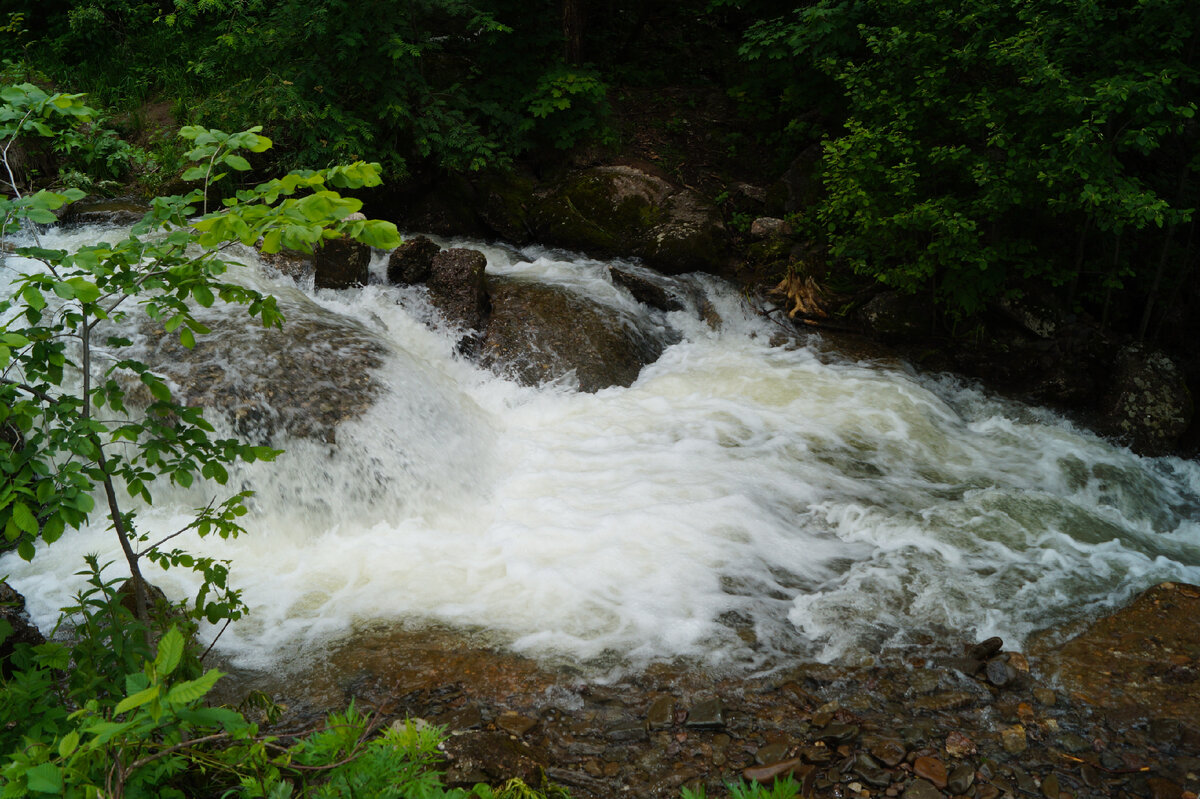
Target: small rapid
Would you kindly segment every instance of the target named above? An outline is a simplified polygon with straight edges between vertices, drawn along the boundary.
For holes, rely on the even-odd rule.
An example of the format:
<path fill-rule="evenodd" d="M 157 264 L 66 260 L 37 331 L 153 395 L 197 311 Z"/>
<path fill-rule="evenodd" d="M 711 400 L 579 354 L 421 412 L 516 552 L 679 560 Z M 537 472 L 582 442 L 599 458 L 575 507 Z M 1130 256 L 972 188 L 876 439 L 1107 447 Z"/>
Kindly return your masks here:
<path fill-rule="evenodd" d="M 659 339 L 666 349 L 631 386 L 580 394 L 567 379 L 532 388 L 481 368 L 457 352 L 458 331 L 438 319 L 422 288 L 385 286 L 378 256 L 372 285 L 351 291 L 316 290 L 272 273 L 246 251 L 247 283 L 278 295 L 290 329 L 328 319 L 373 353 L 370 400 L 360 414 L 336 424 L 336 441 L 270 432 L 286 452 L 276 463 L 239 466 L 229 487 L 254 489 L 246 536 L 236 542 L 185 540 L 184 547 L 232 561 L 232 577 L 253 612 L 220 637 L 217 649 L 239 666 L 266 668 L 295 662 L 357 628 L 380 623 L 444 625 L 485 635 L 519 652 L 607 671 L 678 659 L 731 670 L 767 669 L 796 657 L 836 661 L 934 641 L 1002 636 L 1015 645 L 1036 630 L 1094 614 L 1163 579 L 1200 583 L 1200 464 L 1173 458 L 1145 459 L 1104 441 L 1049 412 L 1006 401 L 951 377 L 920 374 L 902 363 L 854 359 L 816 336 L 773 346 L 779 326 L 754 310 L 734 288 L 702 274 L 673 279 L 668 286 L 685 307 L 671 313 L 648 309 L 611 281 L 607 263 L 549 250 L 447 242 L 484 251 L 490 274 L 551 283 L 611 307 L 616 317 Z M 47 628 L 78 588 L 82 553 L 121 563 L 112 533 L 100 519 L 39 552 L 31 565 L 6 554 L 0 570 L 26 596 L 36 621 Z M 219 487 L 170 488 L 155 485 L 155 506 L 138 509 L 143 529 L 174 530 Z M 252 345 L 212 353 L 225 372 L 254 369 Z M 152 578 L 173 598 L 195 592 L 188 573 L 172 570 Z M 45 234 L 63 247 L 99 232 L 79 229 Z M 322 338 L 316 357 L 338 359 L 338 350 Z M 315 337 L 297 335 L 285 347 L 302 351 Z"/>

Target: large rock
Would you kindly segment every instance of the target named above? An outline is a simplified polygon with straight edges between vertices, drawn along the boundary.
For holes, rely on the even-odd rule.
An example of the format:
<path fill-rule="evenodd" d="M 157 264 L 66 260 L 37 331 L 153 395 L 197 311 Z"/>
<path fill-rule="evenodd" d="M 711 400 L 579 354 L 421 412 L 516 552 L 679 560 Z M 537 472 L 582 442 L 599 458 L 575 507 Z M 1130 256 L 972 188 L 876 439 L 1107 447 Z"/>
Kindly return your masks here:
<path fill-rule="evenodd" d="M 448 319 L 469 330 L 478 331 L 482 330 L 487 319 L 490 306 L 485 281 L 486 257 L 479 251 L 461 248 L 452 248 L 438 253 L 431 261 L 429 277 L 426 282 L 432 302 Z"/>
<path fill-rule="evenodd" d="M 370 247 L 355 240 L 347 238 L 327 240 L 313 254 L 314 282 L 315 288 L 343 289 L 366 285 L 368 280 L 371 251 Z"/>
<path fill-rule="evenodd" d="M 194 349 L 182 347 L 177 334 L 164 333 L 160 327 L 147 323 L 141 328 L 146 351 L 139 356 L 153 369 L 176 385 L 175 400 L 227 413 L 239 435 L 255 441 L 268 441 L 276 431 L 333 442 L 337 424 L 364 412 L 372 403 L 377 390 L 371 371 L 381 365 L 385 349 L 356 323 L 306 302 L 281 306 L 287 319 L 283 329 L 267 329 L 244 313 L 206 314 L 204 320 L 213 333 L 197 337 Z"/>
<path fill-rule="evenodd" d="M 511 374 L 527 385 L 535 385 L 567 377 L 573 373 L 581 391 L 592 392 L 615 385 L 628 386 L 636 379 L 643 365 L 653 362 L 661 353 L 663 345 L 621 321 L 616 312 L 568 291 L 550 286 L 513 280 L 495 280 L 490 287 L 493 309 L 483 340 L 483 361 L 494 369 Z"/>
<path fill-rule="evenodd" d="M 387 278 L 390 283 L 409 285 L 424 282 L 430 275 L 433 261 L 440 251 L 440 247 L 425 236 L 418 235 L 408 239 L 390 254 L 387 269 Z"/>
<path fill-rule="evenodd" d="M 0 640 L 0 670 L 6 678 L 11 676 L 9 660 L 18 644 L 36 645 L 46 642 L 40 631 L 30 621 L 25 609 L 25 598 L 5 582 L 0 581 L 0 633 L 7 632 L 7 636 Z"/>
<path fill-rule="evenodd" d="M 1182 373 L 1167 355 L 1143 344 L 1131 344 L 1117 353 L 1112 380 L 1102 405 L 1102 429 L 1143 454 L 1157 455 L 1171 451 L 1190 423 L 1193 411 L 1193 402 Z"/>
<path fill-rule="evenodd" d="M 1200 586 L 1165 582 L 1142 593 L 1128 606 L 1095 622 L 1086 631 L 1061 646 L 1054 646 L 1049 635 L 1031 642 L 1031 652 L 1045 671 L 1057 679 L 1065 691 L 1110 715 L 1134 719 L 1174 719 L 1194 725 L 1200 717 Z"/>
<path fill-rule="evenodd" d="M 696 193 L 630 166 L 601 166 L 573 174 L 560 184 L 542 192 L 531 202 L 527 216 L 509 209 L 507 225 L 517 229 L 521 216 L 532 237 L 549 244 L 605 256 L 630 256 L 642 258 L 648 265 L 671 275 L 695 271 L 722 272 L 726 267 L 726 231 L 716 210 Z M 494 211 L 492 219 L 501 215 Z"/>

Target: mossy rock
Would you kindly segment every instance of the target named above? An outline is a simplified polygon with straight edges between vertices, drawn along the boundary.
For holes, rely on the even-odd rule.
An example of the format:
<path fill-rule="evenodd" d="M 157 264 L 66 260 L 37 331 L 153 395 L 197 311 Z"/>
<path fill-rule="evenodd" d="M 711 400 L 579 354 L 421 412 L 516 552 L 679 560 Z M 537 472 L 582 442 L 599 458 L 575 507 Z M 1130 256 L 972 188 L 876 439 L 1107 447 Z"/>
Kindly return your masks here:
<path fill-rule="evenodd" d="M 545 190 L 532 199 L 528 219 L 531 235 L 549 244 L 602 256 L 625 256 L 642 258 L 648 265 L 669 274 L 697 271 L 723 272 L 725 265 L 727 236 L 716 210 L 694 193 L 630 166 L 601 166 L 571 174 L 558 185 Z"/>

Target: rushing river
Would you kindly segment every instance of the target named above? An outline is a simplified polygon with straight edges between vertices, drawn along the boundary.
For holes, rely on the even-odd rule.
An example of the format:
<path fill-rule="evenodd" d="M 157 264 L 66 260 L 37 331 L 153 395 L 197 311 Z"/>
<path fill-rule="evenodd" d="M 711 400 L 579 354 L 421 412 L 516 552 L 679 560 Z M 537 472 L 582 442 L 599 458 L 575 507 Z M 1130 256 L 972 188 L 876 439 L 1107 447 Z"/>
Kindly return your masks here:
<path fill-rule="evenodd" d="M 1200 581 L 1200 463 L 1139 458 L 1048 412 L 1008 402 L 951 378 L 919 374 L 902 364 L 847 358 L 817 337 L 771 347 L 778 325 L 749 307 L 735 290 L 707 276 L 686 276 L 672 286 L 689 308 L 666 314 L 644 308 L 610 281 L 605 263 L 538 249 L 515 250 L 471 244 L 487 253 L 490 272 L 563 285 L 612 306 L 623 318 L 671 344 L 632 386 L 583 395 L 565 384 L 528 388 L 497 376 L 455 354 L 456 331 L 436 326 L 423 289 L 374 284 L 360 290 L 315 292 L 253 267 L 245 280 L 277 294 L 290 321 L 332 319 L 381 351 L 374 400 L 362 416 L 338 426 L 336 446 L 311 438 L 276 440 L 288 452 L 275 463 L 240 468 L 230 485 L 256 489 L 246 537 L 233 542 L 189 541 L 184 545 L 227 559 L 253 613 L 224 634 L 217 647 L 240 666 L 269 666 L 301 656 L 361 625 L 392 621 L 480 630 L 520 652 L 608 668 L 678 658 L 737 668 L 765 668 L 799 656 L 835 660 L 896 647 L 999 635 L 1016 645 L 1033 630 L 1096 613 L 1161 580 Z M 113 535 L 99 519 L 92 529 L 70 534 L 26 564 L 10 553 L 0 564 L 46 628 L 82 583 L 75 575 L 88 551 L 121 565 Z M 172 531 L 210 495 L 158 486 L 155 506 L 139 511 L 142 528 Z M 153 578 L 173 598 L 195 591 L 186 573 L 176 569 Z M 45 246 L 72 246 L 106 232 L 87 228 L 44 235 Z M 702 319 L 701 302 L 722 319 L 715 328 Z"/>

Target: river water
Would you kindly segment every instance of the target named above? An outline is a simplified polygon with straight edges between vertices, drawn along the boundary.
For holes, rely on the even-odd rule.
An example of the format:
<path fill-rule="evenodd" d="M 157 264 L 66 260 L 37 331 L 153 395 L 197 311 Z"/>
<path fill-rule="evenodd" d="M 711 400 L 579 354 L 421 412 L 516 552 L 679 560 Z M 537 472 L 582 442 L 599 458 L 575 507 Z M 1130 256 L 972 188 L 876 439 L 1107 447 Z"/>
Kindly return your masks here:
<path fill-rule="evenodd" d="M 373 402 L 364 414 L 337 427 L 335 443 L 278 434 L 274 442 L 288 450 L 276 463 L 240 467 L 229 485 L 256 489 L 245 537 L 234 542 L 186 540 L 182 545 L 227 559 L 253 613 L 222 635 L 217 647 L 232 663 L 252 669 L 294 664 L 354 630 L 384 623 L 445 626 L 468 631 L 548 662 L 570 662 L 601 673 L 672 659 L 735 670 L 768 669 L 799 657 L 844 662 L 891 649 L 999 635 L 1015 646 L 1033 631 L 1097 613 L 1162 580 L 1200 581 L 1200 464 L 1175 458 L 1138 458 L 1046 411 L 1002 400 L 951 377 L 921 374 L 897 361 L 856 359 L 815 336 L 772 346 L 781 328 L 730 287 L 706 276 L 686 276 L 669 286 L 689 307 L 670 313 L 649 310 L 611 283 L 606 263 L 535 248 L 521 250 L 467 243 L 487 253 L 490 273 L 559 284 L 611 306 L 618 317 L 669 344 L 631 387 L 579 394 L 565 381 L 531 389 L 482 369 L 456 354 L 457 331 L 437 322 L 422 289 L 373 284 L 360 290 L 314 291 L 263 269 L 248 252 L 246 282 L 277 293 L 289 321 L 332 320 L 381 353 Z M 9 554 L 0 569 L 27 598 L 36 621 L 47 628 L 78 587 L 82 553 L 99 552 L 117 574 L 121 559 L 111 533 L 101 521 L 65 537 L 28 564 Z M 172 531 L 215 490 L 173 491 L 156 486 L 154 507 L 138 511 L 142 529 Z M 46 233 L 44 246 L 70 246 L 121 231 L 80 228 Z M 195 591 L 187 573 L 175 569 L 152 579 L 174 598 Z M 228 368 L 253 369 L 244 353 Z"/>

